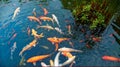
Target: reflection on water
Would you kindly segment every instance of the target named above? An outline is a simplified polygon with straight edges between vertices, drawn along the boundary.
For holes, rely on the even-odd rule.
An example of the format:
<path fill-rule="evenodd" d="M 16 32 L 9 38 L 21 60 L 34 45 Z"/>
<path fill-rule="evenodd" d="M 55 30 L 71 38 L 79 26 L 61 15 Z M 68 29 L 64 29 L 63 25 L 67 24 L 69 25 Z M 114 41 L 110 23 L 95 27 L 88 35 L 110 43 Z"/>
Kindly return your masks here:
<path fill-rule="evenodd" d="M 83 53 L 76 53 L 72 52 L 71 54 L 75 56 L 76 56 L 75 63 L 73 66 L 119 66 L 120 64 L 120 63 L 117 62 L 105 61 L 100 58 L 104 55 L 109 55 L 119 57 L 118 52 L 119 54 L 120 49 L 118 48 L 120 47 L 113 36 L 110 35 L 115 32 L 113 29 L 111 25 L 109 25 L 109 26 L 104 33 L 105 33 L 102 38 L 100 42 L 96 42 L 95 44 L 97 44 L 91 49 L 85 48 L 84 35 L 85 34 L 79 33 L 73 33 L 78 31 L 73 29 L 74 21 L 74 19 L 69 10 L 61 8 L 63 7 L 60 1 L 58 0 L 47 0 L 33 1 L 23 0 L 25 1 L 29 1 L 23 3 L 15 2 L 15 3 L 11 0 L 12 1 L 8 4 L 1 5 L 0 10 L 1 8 L 0 15 L 0 39 L 1 37 L 0 42 L 0 66 L 3 67 L 7 67 L 11 66 L 14 67 L 22 65 L 30 66 L 34 66 L 33 65 L 32 63 L 27 63 L 26 60 L 33 56 L 40 55 L 49 54 L 55 52 L 48 58 L 41 61 L 44 62 L 47 64 L 49 64 L 49 60 L 54 60 L 55 57 L 58 52 L 59 51 L 54 52 L 55 48 L 55 45 L 54 45 L 46 39 L 50 37 L 66 38 L 70 38 L 70 40 L 59 43 L 59 48 L 64 47 L 68 47 L 80 50 L 80 49 L 83 50 Z M 39 25 L 41 26 L 40 24 L 35 21 L 31 21 L 26 17 L 30 16 L 34 16 L 35 14 L 32 13 L 34 8 L 37 10 L 35 10 L 36 14 L 37 19 L 38 18 L 41 16 L 42 18 L 44 14 L 44 10 L 41 8 L 45 8 L 48 10 L 48 14 L 45 16 L 52 18 L 52 14 L 55 14 L 59 22 L 60 26 L 60 28 L 56 22 L 53 25 L 51 21 L 47 21 L 41 20 L 42 24 L 42 25 L 46 26 L 47 24 L 55 28 L 58 28 L 55 30 L 48 30 L 43 28 L 37 29 L 38 24 Z M 37 34 L 44 33 L 44 37 L 40 39 L 37 40 L 37 44 L 34 48 L 34 46 L 23 53 L 23 57 L 19 56 L 19 54 L 23 47 L 27 45 L 32 41 L 34 40 L 34 36 L 30 34 L 32 34 L 32 29 L 35 29 L 37 32 Z M 12 19 L 14 12 L 14 10 L 18 7 L 22 8 L 20 10 L 20 11 L 12 21 Z M 60 55 L 59 59 L 60 63 L 63 63 L 67 58 L 61 55 Z M 37 66 L 41 66 L 40 62 L 39 60 L 36 64 Z M 60 33 L 60 29 L 62 32 L 63 34 Z M 12 56 L 12 59 L 9 58 Z M 70 34 L 68 33 L 72 33 L 72 35 Z M 30 30 L 29 32 L 27 31 Z"/>

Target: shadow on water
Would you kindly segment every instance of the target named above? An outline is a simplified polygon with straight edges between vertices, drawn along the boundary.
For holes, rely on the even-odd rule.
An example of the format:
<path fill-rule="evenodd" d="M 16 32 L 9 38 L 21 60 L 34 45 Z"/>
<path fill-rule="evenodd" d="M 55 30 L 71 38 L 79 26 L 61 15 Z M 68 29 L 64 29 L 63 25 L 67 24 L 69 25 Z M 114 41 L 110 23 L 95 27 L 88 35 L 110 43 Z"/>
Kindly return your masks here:
<path fill-rule="evenodd" d="M 113 24 L 108 25 L 102 36 L 102 38 L 100 42 L 97 42 L 93 43 L 94 47 L 91 49 L 86 48 L 86 43 L 84 34 L 81 32 L 78 33 L 78 31 L 74 30 L 74 19 L 70 11 L 71 10 L 63 9 L 63 5 L 62 5 L 60 0 L 35 0 L 37 1 L 29 0 L 19 0 L 19 2 L 16 0 L 10 0 L 10 3 L 6 4 L 3 3 L 0 7 L 0 49 L 0 67 L 14 67 L 22 65 L 31 66 L 33 66 L 33 64 L 29 63 L 26 62 L 27 59 L 33 56 L 45 54 L 49 54 L 53 52 L 54 52 L 55 46 L 48 41 L 47 38 L 56 36 L 57 37 L 66 37 L 71 39 L 69 40 L 73 43 L 71 44 L 70 45 L 69 41 L 65 41 L 61 43 L 60 43 L 59 47 L 72 47 L 76 49 L 80 49 L 84 51 L 83 53 L 71 53 L 76 56 L 75 62 L 77 62 L 72 66 L 120 66 L 120 63 L 118 62 L 105 61 L 100 58 L 104 55 L 107 55 L 119 57 L 120 46 L 119 45 L 116 41 L 118 40 L 119 42 L 119 35 L 116 35 L 117 33 L 119 34 L 119 32 L 115 33 L 113 33 L 120 30 L 118 28 L 118 30 L 114 28 L 115 27 L 111 25 Z M 58 18 L 61 27 L 59 28 L 66 34 L 64 35 L 60 34 L 60 33 L 53 30 L 48 31 L 44 29 L 36 29 L 36 28 L 38 24 L 37 22 L 31 21 L 26 17 L 31 16 L 33 16 L 32 12 L 35 7 L 36 9 L 36 13 L 37 13 L 36 17 L 42 16 L 44 13 L 42 9 L 42 7 L 46 8 L 49 11 L 47 16 L 52 18 L 51 14 L 55 14 Z M 39 39 L 37 43 L 36 47 L 31 48 L 30 50 L 26 51 L 23 53 L 23 57 L 20 57 L 19 54 L 23 47 L 30 43 L 34 38 L 31 34 L 28 37 L 28 26 L 30 29 L 35 29 L 38 33 L 39 34 L 43 32 L 44 34 L 44 38 Z M 16 16 L 14 20 L 11 19 L 14 11 L 17 7 L 20 7 L 21 9 L 18 15 Z M 57 53 L 56 51 L 52 56 L 42 61 L 48 64 L 50 59 L 54 60 L 55 57 Z M 42 25 L 44 25 L 48 24 L 54 27 L 58 27 L 56 23 L 54 26 L 51 22 L 46 21 L 42 21 Z M 71 25 L 72 29 L 72 34 L 74 35 L 70 35 L 68 34 L 68 30 L 66 27 L 67 25 Z M 13 59 L 9 58 L 11 57 L 11 47 L 13 47 L 13 46 L 16 41 L 16 47 L 12 55 L 13 57 Z M 63 63 L 66 59 L 64 56 L 60 56 L 60 63 Z M 38 61 L 36 65 L 38 66 L 42 66 L 40 64 L 40 61 Z M 67 3 L 71 5 L 71 3 L 69 2 Z M 113 36 L 110 35 L 113 34 Z M 68 0 L 64 0 L 66 1 Z M 112 19 L 111 22 L 112 23 Z"/>

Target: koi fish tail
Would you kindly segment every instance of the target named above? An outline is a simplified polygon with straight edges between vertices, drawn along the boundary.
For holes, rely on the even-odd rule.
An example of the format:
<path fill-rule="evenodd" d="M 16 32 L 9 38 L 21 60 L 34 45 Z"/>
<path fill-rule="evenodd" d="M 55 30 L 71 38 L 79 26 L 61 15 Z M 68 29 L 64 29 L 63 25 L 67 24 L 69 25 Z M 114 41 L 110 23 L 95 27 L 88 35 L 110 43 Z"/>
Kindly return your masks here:
<path fill-rule="evenodd" d="M 56 43 L 55 46 L 56 46 L 55 51 L 59 50 L 58 49 L 58 43 Z"/>
<path fill-rule="evenodd" d="M 19 54 L 19 56 L 22 56 L 23 51 L 22 50 Z"/>
<path fill-rule="evenodd" d="M 41 26 L 42 22 L 39 20 L 38 21 L 38 22 Z"/>

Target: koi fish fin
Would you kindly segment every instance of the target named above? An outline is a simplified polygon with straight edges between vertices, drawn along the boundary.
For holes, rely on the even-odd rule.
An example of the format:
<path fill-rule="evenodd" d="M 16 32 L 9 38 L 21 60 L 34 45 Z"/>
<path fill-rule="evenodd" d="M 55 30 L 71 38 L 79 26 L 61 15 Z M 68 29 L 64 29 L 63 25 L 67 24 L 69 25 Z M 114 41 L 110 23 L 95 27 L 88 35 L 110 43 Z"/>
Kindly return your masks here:
<path fill-rule="evenodd" d="M 48 61 L 50 62 L 50 66 L 53 66 L 54 64 L 53 60 Z"/>
<path fill-rule="evenodd" d="M 56 48 L 55 49 L 56 52 L 58 49 L 58 44 L 55 44 Z"/>
<path fill-rule="evenodd" d="M 36 66 L 36 62 L 33 62 L 33 65 Z"/>

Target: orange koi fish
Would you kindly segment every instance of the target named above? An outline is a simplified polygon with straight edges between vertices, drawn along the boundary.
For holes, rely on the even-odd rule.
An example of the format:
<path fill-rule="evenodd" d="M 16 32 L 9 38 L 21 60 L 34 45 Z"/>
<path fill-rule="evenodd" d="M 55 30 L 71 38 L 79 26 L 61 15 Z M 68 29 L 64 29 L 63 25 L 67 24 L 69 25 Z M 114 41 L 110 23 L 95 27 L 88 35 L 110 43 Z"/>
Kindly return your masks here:
<path fill-rule="evenodd" d="M 58 44 L 62 42 L 62 41 L 69 40 L 69 38 L 59 38 L 53 37 L 51 38 L 47 38 L 47 40 L 51 42 L 53 45 L 54 43 L 56 47 L 55 52 L 58 48 Z"/>
<path fill-rule="evenodd" d="M 101 58 L 104 60 L 112 61 L 119 62 L 120 62 L 120 58 L 115 57 L 111 56 L 106 56 L 106 55 Z"/>
<path fill-rule="evenodd" d="M 48 13 L 48 10 L 45 8 L 43 8 L 44 14 L 45 15 L 49 14 Z"/>
<path fill-rule="evenodd" d="M 34 40 L 24 47 L 23 48 L 21 52 L 20 51 L 19 56 L 22 56 L 23 52 L 24 52 L 33 47 L 34 46 L 35 48 L 37 41 L 35 38 Z"/>
<path fill-rule="evenodd" d="M 42 38 L 43 36 L 44 38 L 43 33 L 39 34 L 37 34 L 37 30 L 36 32 L 33 28 L 32 31 L 32 35 L 37 39 L 38 38 Z"/>
<path fill-rule="evenodd" d="M 39 19 L 45 21 L 52 21 L 53 25 L 54 23 L 54 22 L 52 18 L 44 16 L 40 16 Z"/>
<path fill-rule="evenodd" d="M 27 62 L 29 63 L 33 63 L 34 67 L 36 64 L 36 62 L 44 59 L 49 57 L 50 55 L 51 57 L 51 54 L 47 54 L 49 55 L 46 55 L 34 56 L 28 59 Z"/>
<path fill-rule="evenodd" d="M 68 58 L 72 58 L 74 56 L 69 52 L 62 52 L 61 54 Z"/>
<path fill-rule="evenodd" d="M 33 16 L 29 16 L 27 17 L 31 22 L 33 20 L 39 22 L 39 24 L 43 24 L 41 22 L 37 17 Z"/>
<path fill-rule="evenodd" d="M 93 37 L 92 40 L 96 42 L 100 42 L 101 41 L 101 37 Z"/>

